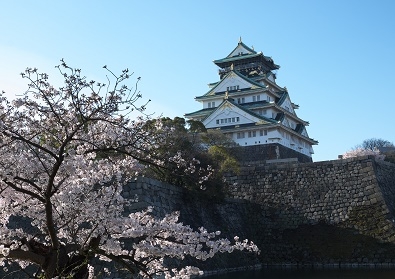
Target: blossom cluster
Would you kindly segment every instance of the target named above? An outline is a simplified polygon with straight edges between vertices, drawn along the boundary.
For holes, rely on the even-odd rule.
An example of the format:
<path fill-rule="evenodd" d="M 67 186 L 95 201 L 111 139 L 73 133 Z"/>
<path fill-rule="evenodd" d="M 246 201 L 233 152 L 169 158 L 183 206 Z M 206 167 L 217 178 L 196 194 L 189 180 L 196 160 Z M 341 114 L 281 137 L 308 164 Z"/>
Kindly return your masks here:
<path fill-rule="evenodd" d="M 48 76 L 29 68 L 22 75 L 30 81 L 29 87 L 24 96 L 10 102 L 4 96 L 0 97 L 0 266 L 9 261 L 18 263 L 24 267 L 30 264 L 39 265 L 47 278 L 66 277 L 73 273 L 84 271 L 92 277 L 95 270 L 94 266 L 87 265 L 93 257 L 116 262 L 132 273 L 138 272 L 145 277 L 161 274 L 168 278 L 186 278 L 201 271 L 193 267 L 186 267 L 178 270 L 165 266 L 164 259 L 168 257 L 181 259 L 188 255 L 204 261 L 219 252 L 231 252 L 235 250 L 245 250 L 257 253 L 258 249 L 254 243 L 237 239 L 233 242 L 219 237 L 219 232 L 209 233 L 202 227 L 198 232 L 178 222 L 179 213 L 175 212 L 162 219 L 153 218 L 151 208 L 124 216 L 124 209 L 132 201 L 122 198 L 123 185 L 135 177 L 145 164 L 163 165 L 163 159 L 155 154 L 155 150 L 167 140 L 164 134 L 153 133 L 146 128 L 147 119 L 141 116 L 131 120 L 126 116 L 132 111 L 144 112 L 146 103 L 138 107 L 137 102 L 141 97 L 136 88 L 130 89 L 122 83 L 132 75 L 126 69 L 119 77 L 109 71 L 115 80 L 112 86 L 85 80 L 79 69 L 71 69 L 63 61 L 59 68 L 65 80 L 65 86 L 56 90 L 48 81 Z M 199 166 L 198 160 L 187 161 L 179 155 L 166 159 L 184 168 L 187 173 L 199 173 L 202 182 L 208 179 L 214 170 L 209 166 L 205 169 Z M 62 253 L 63 257 L 48 257 Z M 11 224 L 14 219 L 22 221 Z M 70 268 L 71 263 L 79 268 Z"/>
<path fill-rule="evenodd" d="M 348 151 L 341 156 L 345 159 L 354 157 L 371 155 L 374 156 L 375 160 L 379 160 L 383 161 L 385 159 L 385 155 L 380 153 L 380 152 L 376 147 L 374 150 L 361 148 L 358 148 Z"/>

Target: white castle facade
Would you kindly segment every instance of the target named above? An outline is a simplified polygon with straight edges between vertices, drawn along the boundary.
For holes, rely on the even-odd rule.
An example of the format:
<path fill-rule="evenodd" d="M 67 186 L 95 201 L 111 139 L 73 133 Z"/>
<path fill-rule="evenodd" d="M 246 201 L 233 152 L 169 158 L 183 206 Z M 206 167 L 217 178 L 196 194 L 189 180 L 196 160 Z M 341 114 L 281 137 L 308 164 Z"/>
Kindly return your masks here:
<path fill-rule="evenodd" d="M 300 107 L 291 102 L 287 89 L 276 84 L 276 76 L 275 71 L 279 68 L 270 57 L 264 56 L 262 52 L 258 53 L 244 44 L 240 39 L 238 45 L 227 57 L 213 61 L 219 68 L 220 81 L 209 84 L 210 90 L 205 94 L 194 99 L 201 103 L 204 108 L 194 112 L 185 114 L 185 118 L 201 121 L 207 129 L 219 129 L 241 146 L 278 144 L 307 156 L 311 158 L 314 152 L 312 146 L 319 143 L 315 140 L 309 137 L 306 128 L 309 123 L 299 118 L 295 111 Z"/>

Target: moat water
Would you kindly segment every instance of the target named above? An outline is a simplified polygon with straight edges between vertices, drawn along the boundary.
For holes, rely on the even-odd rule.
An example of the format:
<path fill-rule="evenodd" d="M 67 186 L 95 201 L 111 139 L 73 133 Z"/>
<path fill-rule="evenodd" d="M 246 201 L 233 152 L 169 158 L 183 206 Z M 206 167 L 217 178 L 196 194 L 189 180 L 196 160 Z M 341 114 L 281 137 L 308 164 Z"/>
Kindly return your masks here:
<path fill-rule="evenodd" d="M 226 274 L 215 275 L 203 277 L 209 279 L 395 279 L 395 269 L 353 269 L 349 270 L 337 269 L 321 269 L 317 270 L 305 269 L 299 270 L 301 269 L 261 269 L 263 270 L 250 271 L 234 272 Z"/>

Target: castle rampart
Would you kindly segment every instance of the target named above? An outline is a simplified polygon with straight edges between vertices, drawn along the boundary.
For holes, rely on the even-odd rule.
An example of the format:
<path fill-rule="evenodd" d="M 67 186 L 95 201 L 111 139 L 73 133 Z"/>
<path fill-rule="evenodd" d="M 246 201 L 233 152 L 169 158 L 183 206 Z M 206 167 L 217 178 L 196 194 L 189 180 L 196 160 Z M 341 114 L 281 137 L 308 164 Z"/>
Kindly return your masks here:
<path fill-rule="evenodd" d="M 260 261 L 265 264 L 291 263 L 298 264 L 356 263 L 360 264 L 375 263 L 395 263 L 395 228 L 394 224 L 395 200 L 395 164 L 375 161 L 370 155 L 351 159 L 306 163 L 266 164 L 262 162 L 243 166 L 239 175 L 227 175 L 228 191 L 225 201 L 209 201 L 203 198 L 191 197 L 181 189 L 147 178 L 140 178 L 125 188 L 125 193 L 130 196 L 139 195 L 139 202 L 133 205 L 135 211 L 149 205 L 155 206 L 155 211 L 158 216 L 162 216 L 167 212 L 177 210 L 181 211 L 181 221 L 194 227 L 204 226 L 212 230 L 221 229 L 227 238 L 236 235 L 250 239 L 257 243 L 263 252 L 260 257 Z"/>
<path fill-rule="evenodd" d="M 211 231 L 222 230 L 222 236 L 230 238 L 236 235 L 254 241 L 262 251 L 259 257 L 236 253 L 217 256 L 212 260 L 204 262 L 187 262 L 205 270 L 230 269 L 248 265 L 267 264 L 321 265 L 352 266 L 358 265 L 395 266 L 395 164 L 384 162 L 377 162 L 371 156 L 311 163 L 285 163 L 279 164 L 262 162 L 248 163 L 242 167 L 238 175 L 227 175 L 228 190 L 225 200 L 213 200 L 203 195 L 192 195 L 184 189 L 144 177 L 140 177 L 126 185 L 123 192 L 124 197 L 134 199 L 138 196 L 138 201 L 131 204 L 127 211 L 131 212 L 144 209 L 148 206 L 153 206 L 155 216 L 162 217 L 171 211 L 180 211 L 180 221 L 196 229 L 202 226 Z M 116 272 L 114 276 L 123 277 Z"/>

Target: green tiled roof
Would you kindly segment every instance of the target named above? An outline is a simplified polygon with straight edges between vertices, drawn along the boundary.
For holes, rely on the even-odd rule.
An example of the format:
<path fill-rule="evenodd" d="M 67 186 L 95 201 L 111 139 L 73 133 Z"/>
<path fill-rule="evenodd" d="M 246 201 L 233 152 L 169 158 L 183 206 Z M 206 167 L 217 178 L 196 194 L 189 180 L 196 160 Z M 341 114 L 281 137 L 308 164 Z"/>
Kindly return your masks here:
<path fill-rule="evenodd" d="M 204 95 L 196 97 L 195 100 L 204 99 L 207 97 L 213 95 L 210 93 L 216 89 L 221 83 L 223 81 L 232 73 L 236 73 L 235 74 L 249 83 L 262 88 L 266 88 L 263 85 L 243 75 L 237 71 L 235 70 L 233 70 L 226 74 L 224 78 L 220 81 L 212 88 L 206 93 Z M 223 92 L 225 92 L 224 90 Z"/>
<path fill-rule="evenodd" d="M 221 81 L 216 81 L 218 82 L 213 82 L 208 84 L 208 86 L 211 86 L 209 87 L 214 86 L 220 82 Z"/>
<path fill-rule="evenodd" d="M 253 102 L 238 104 L 247 109 L 251 109 L 265 107 L 272 105 L 275 105 L 272 103 L 270 103 L 266 101 L 256 101 L 258 102 Z"/>
<path fill-rule="evenodd" d="M 277 103 L 280 107 L 282 103 L 286 100 L 288 96 L 288 92 L 284 91 L 283 91 L 281 96 L 276 103 Z"/>
<path fill-rule="evenodd" d="M 266 121 L 270 123 L 275 123 L 278 122 L 274 120 L 263 116 L 257 113 L 256 113 L 249 109 L 244 107 L 241 105 L 234 102 L 231 102 L 231 103 L 245 112 L 249 114 L 262 120 Z"/>
<path fill-rule="evenodd" d="M 214 108 L 204 108 L 206 109 L 202 109 L 191 113 L 187 113 L 183 115 L 186 117 L 190 117 L 205 116 L 208 114 L 211 114 L 212 111 L 216 109 Z"/>
<path fill-rule="evenodd" d="M 222 63 L 231 62 L 248 58 L 252 58 L 262 56 L 264 55 L 261 53 L 255 53 L 253 54 L 247 54 L 234 56 L 216 60 L 212 61 L 216 64 L 218 63 Z"/>
<path fill-rule="evenodd" d="M 215 60 L 213 62 L 220 67 L 225 66 L 220 64 L 226 64 L 237 61 L 256 58 L 260 59 L 261 61 L 265 61 L 267 66 L 269 66 L 272 70 L 281 68 L 279 66 L 279 65 L 274 64 L 274 62 L 271 57 L 266 56 L 261 52 L 258 53 L 241 42 L 238 43 L 238 44 L 227 57 L 221 59 Z M 250 52 L 250 53 L 246 54 L 236 55 L 230 56 L 240 45 Z"/>
<path fill-rule="evenodd" d="M 255 123 L 248 123 L 244 124 L 239 124 L 233 125 L 223 126 L 216 128 L 211 128 L 209 129 L 214 129 L 227 130 L 239 128 L 240 129 L 248 127 L 257 127 Z M 276 123 L 271 123 L 264 125 L 266 129 L 267 127 L 268 126 L 272 126 L 278 124 Z M 261 126 L 260 128 L 262 128 Z"/>

